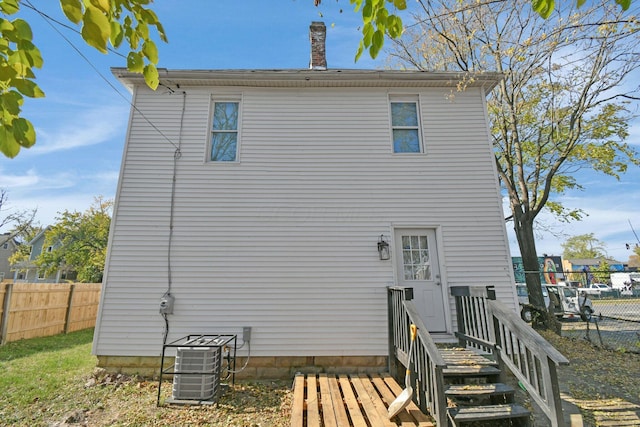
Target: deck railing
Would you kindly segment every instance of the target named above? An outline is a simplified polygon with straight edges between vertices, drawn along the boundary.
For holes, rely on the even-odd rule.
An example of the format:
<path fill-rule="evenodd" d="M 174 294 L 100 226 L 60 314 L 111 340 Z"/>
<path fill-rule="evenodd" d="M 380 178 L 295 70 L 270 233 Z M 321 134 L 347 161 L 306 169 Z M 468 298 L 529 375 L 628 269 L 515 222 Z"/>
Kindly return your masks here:
<path fill-rule="evenodd" d="M 392 375 L 404 378 L 405 369 L 399 369 L 398 363 L 407 368 L 413 360 L 414 368 L 411 373 L 411 383 L 414 390 L 413 400 L 424 413 L 428 412 L 437 422 L 438 426 L 447 426 L 447 405 L 444 390 L 443 370 L 446 365 L 436 346 L 419 316 L 413 300 L 413 288 L 395 287 L 388 287 L 389 317 L 389 371 Z M 418 329 L 412 354 L 409 354 L 410 340 L 410 324 L 415 324 Z"/>
<path fill-rule="evenodd" d="M 558 383 L 557 366 L 570 364 L 568 360 L 541 336 L 519 317 L 517 313 L 495 299 L 495 293 L 492 287 L 451 287 L 451 293 L 455 298 L 459 332 L 456 333 L 462 346 L 469 346 L 493 353 L 503 372 L 506 366 L 525 388 L 527 392 L 550 420 L 552 426 L 560 427 L 565 425 L 562 410 Z"/>

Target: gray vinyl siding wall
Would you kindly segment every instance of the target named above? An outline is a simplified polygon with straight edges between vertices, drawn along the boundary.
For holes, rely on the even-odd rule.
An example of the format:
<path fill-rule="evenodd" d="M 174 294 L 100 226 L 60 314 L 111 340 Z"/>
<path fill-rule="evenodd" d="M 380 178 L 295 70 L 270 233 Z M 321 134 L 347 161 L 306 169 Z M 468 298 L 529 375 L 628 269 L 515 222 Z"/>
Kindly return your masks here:
<path fill-rule="evenodd" d="M 511 264 L 481 90 L 473 87 L 447 100 L 447 88 L 400 89 L 368 88 L 197 88 L 161 94 L 140 87 L 134 94 L 136 107 L 145 114 L 132 113 L 113 219 L 102 303 L 94 343 L 95 355 L 160 355 L 164 322 L 158 311 L 160 298 L 168 288 L 168 250 L 174 153 L 179 145 L 181 155 L 174 161 L 176 174 L 171 259 L 171 293 L 176 297 L 174 314 L 169 316 L 169 341 L 194 333 L 241 333 L 242 326 L 252 326 L 252 356 L 339 355 L 385 355 L 387 351 L 386 287 L 394 283 L 394 261 L 379 261 L 376 246 L 378 235 L 393 236 L 393 226 L 434 226 L 438 228 L 440 261 L 446 295 L 454 285 L 497 285 L 499 298 L 514 306 Z M 212 97 L 230 95 L 241 98 L 241 139 L 238 164 L 206 162 Z M 400 155 L 392 154 L 388 102 L 390 94 L 419 94 L 426 154 Z M 453 300 L 449 297 L 448 316 L 453 316 Z M 449 322 L 450 333 L 455 327 L 455 319 Z M 185 108 L 181 130 L 183 99 Z"/>

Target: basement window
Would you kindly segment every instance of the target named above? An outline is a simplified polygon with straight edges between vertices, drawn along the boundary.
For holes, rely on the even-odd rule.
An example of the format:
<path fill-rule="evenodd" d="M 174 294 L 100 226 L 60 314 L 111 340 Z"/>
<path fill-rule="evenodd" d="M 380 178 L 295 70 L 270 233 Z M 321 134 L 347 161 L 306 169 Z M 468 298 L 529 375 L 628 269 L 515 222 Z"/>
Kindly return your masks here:
<path fill-rule="evenodd" d="M 418 98 L 413 96 L 395 97 L 390 97 L 390 104 L 393 153 L 423 153 L 423 148 L 420 126 Z"/>
<path fill-rule="evenodd" d="M 239 140 L 239 123 L 240 105 L 239 101 L 217 100 L 213 104 L 213 115 L 209 156 L 209 160 L 213 162 L 233 162 L 237 161 Z"/>

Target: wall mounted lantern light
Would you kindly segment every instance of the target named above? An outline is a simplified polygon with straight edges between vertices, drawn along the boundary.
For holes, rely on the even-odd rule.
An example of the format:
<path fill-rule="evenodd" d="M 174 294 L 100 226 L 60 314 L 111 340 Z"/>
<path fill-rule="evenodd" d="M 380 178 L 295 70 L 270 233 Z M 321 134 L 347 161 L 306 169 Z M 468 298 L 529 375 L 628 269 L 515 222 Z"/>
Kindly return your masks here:
<path fill-rule="evenodd" d="M 385 240 L 384 235 L 381 234 L 378 240 L 377 244 L 380 260 L 389 260 L 390 258 L 390 252 L 389 243 Z"/>

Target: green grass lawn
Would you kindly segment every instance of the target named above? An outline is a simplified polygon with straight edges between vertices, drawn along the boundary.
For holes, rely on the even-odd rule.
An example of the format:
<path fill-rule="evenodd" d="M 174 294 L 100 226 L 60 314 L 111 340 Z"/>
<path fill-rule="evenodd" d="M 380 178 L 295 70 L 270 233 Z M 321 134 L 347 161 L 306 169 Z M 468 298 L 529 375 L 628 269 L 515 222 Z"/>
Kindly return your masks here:
<path fill-rule="evenodd" d="M 40 420 L 61 415 L 75 405 L 74 400 L 78 399 L 78 391 L 82 390 L 82 384 L 78 384 L 80 378 L 90 375 L 96 364 L 96 358 L 91 355 L 91 345 L 93 334 L 93 328 L 64 335 L 11 342 L 0 347 L 0 421 L 0 425 L 40 425 Z M 50 402 L 60 403 L 52 406 Z"/>
<path fill-rule="evenodd" d="M 290 381 L 279 381 L 255 383 L 236 383 L 223 394 L 217 405 L 203 406 L 157 407 L 158 382 L 95 371 L 96 359 L 91 353 L 93 329 L 63 335 L 19 341 L 0 346 L 0 426 L 33 427 L 46 427 L 67 421 L 67 425 L 112 426 L 211 426 L 219 427 L 244 426 L 259 426 L 283 427 L 289 425 Z M 163 397 L 171 393 L 171 381 L 163 385 Z"/>

